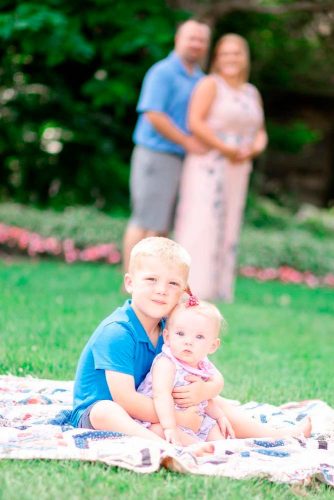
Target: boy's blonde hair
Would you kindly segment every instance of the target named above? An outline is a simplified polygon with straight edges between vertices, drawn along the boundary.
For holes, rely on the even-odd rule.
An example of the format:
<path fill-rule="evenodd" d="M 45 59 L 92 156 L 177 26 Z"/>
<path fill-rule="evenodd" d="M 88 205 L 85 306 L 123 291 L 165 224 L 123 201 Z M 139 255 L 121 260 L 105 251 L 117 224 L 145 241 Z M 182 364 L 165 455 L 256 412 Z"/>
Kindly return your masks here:
<path fill-rule="evenodd" d="M 217 336 L 219 336 L 220 332 L 224 332 L 227 328 L 227 323 L 223 316 L 219 310 L 214 304 L 204 301 L 200 300 L 198 305 L 188 305 L 188 300 L 183 300 L 174 307 L 167 319 L 166 327 L 169 328 L 174 319 L 177 314 L 183 311 L 187 310 L 214 320 L 216 322 L 217 330 Z"/>
<path fill-rule="evenodd" d="M 157 257 L 167 263 L 176 264 L 184 268 L 187 274 L 189 271 L 191 258 L 187 251 L 182 246 L 170 239 L 163 237 L 149 237 L 143 239 L 132 248 L 130 255 L 129 268 L 129 272 L 133 272 L 136 268 L 139 262 L 141 257 Z"/>

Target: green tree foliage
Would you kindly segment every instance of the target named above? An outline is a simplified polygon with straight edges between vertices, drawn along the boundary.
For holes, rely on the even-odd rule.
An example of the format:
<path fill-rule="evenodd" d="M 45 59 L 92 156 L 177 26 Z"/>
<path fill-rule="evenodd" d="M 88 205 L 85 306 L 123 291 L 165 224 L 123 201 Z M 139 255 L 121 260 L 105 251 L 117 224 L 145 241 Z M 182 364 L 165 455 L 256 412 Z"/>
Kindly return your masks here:
<path fill-rule="evenodd" d="M 171 50 L 176 23 L 192 15 L 211 13 L 215 39 L 224 32 L 235 31 L 249 39 L 252 55 L 252 79 L 266 95 L 278 91 L 288 91 L 333 93 L 331 82 L 333 63 L 333 14 L 320 9 L 323 2 L 262 1 L 258 0 L 246 1 L 183 0 L 166 2 L 162 0 L 147 2 L 112 0 L 46 0 L 42 1 L 2 0 L 0 12 L 0 198 L 57 207 L 78 203 L 94 204 L 99 207 L 127 206 L 129 163 L 132 146 L 132 133 L 136 118 L 135 107 L 144 73 L 152 64 L 166 55 Z M 317 135 L 302 124 L 290 126 L 288 132 L 274 123 L 270 131 L 277 147 L 297 151 L 306 142 L 316 140 Z M 291 129 L 298 140 L 291 144 Z M 304 11 L 298 13 L 298 5 L 304 5 Z M 290 135 L 289 144 L 283 138 Z"/>
<path fill-rule="evenodd" d="M 98 206 L 108 207 L 127 203 L 128 164 L 131 151 L 131 135 L 135 120 L 135 106 L 143 75 L 149 66 L 167 54 L 172 45 L 175 25 L 180 15 L 168 8 L 162 0 L 142 5 L 134 0 L 123 2 L 112 0 L 80 1 L 47 0 L 43 2 L 3 0 L 0 15 L 0 50 L 1 58 L 0 81 L 0 183 L 3 197 L 13 197 L 18 201 L 59 206 L 75 203 L 94 203 Z"/>

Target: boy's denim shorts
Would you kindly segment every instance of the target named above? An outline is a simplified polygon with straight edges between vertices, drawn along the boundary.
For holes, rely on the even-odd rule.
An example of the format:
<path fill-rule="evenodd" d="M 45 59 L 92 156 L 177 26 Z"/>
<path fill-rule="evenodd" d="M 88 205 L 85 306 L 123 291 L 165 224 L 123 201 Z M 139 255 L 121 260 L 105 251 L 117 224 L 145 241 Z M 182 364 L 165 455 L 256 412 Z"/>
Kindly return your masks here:
<path fill-rule="evenodd" d="M 94 428 L 91 423 L 90 418 L 90 413 L 95 403 L 94 403 L 89 406 L 86 409 L 82 415 L 78 423 L 78 428 L 94 429 Z"/>

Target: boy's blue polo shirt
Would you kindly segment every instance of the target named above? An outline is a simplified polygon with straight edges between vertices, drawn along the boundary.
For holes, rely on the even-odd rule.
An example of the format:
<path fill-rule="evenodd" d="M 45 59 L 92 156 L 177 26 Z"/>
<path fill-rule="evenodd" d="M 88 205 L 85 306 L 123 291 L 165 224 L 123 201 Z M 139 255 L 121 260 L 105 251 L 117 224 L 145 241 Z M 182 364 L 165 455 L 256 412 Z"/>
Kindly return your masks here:
<path fill-rule="evenodd" d="M 158 111 L 167 114 L 175 124 L 184 132 L 188 133 L 187 120 L 187 113 L 190 97 L 196 83 L 201 79 L 204 74 L 198 65 L 191 74 L 187 71 L 180 58 L 174 51 L 169 56 L 151 67 L 146 74 L 143 83 L 136 111 L 140 114 L 135 129 L 133 136 L 135 144 L 144 146 L 155 151 L 175 154 L 183 156 L 185 152 L 181 146 L 170 141 L 160 134 L 156 130 L 143 114 L 148 111 Z"/>
<path fill-rule="evenodd" d="M 136 389 L 145 377 L 151 367 L 154 357 L 161 352 L 163 341 L 162 335 L 160 336 L 156 347 L 154 347 L 131 306 L 131 301 L 127 300 L 123 306 L 115 310 L 111 315 L 104 319 L 94 332 L 84 348 L 78 363 L 74 387 L 74 406 L 71 418 L 72 425 L 77 426 L 81 416 L 87 407 L 99 400 L 112 400 L 105 376 L 105 370 L 109 370 L 119 372 L 133 376 Z"/>

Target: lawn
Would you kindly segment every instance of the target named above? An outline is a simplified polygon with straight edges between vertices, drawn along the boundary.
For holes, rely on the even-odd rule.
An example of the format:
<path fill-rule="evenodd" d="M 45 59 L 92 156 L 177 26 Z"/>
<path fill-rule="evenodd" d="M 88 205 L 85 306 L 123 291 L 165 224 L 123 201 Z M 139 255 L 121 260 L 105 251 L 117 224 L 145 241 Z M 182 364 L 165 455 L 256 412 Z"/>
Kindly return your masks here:
<path fill-rule="evenodd" d="M 229 324 L 229 330 L 219 351 L 213 356 L 213 360 L 225 375 L 225 396 L 243 401 L 258 400 L 278 404 L 291 400 L 319 398 L 334 406 L 332 360 L 334 356 L 334 345 L 333 341 L 334 291 L 329 289 L 310 289 L 300 286 L 275 283 L 261 283 L 239 278 L 237 285 L 237 301 L 231 305 L 219 305 Z M 77 264 L 70 266 L 61 262 L 16 260 L 12 261 L 0 261 L 1 306 L 0 311 L 0 374 L 8 373 L 58 379 L 72 379 L 80 351 L 98 322 L 126 298 L 121 289 L 122 277 L 120 268 L 105 265 Z M 107 499 L 123 496 L 130 500 L 137 498 L 188 499 L 291 498 L 296 494 L 305 494 L 305 490 L 296 489 L 263 481 L 237 481 L 219 478 L 184 476 L 165 471 L 146 476 L 93 463 L 44 461 L 6 461 L 0 461 L 1 487 L 0 499 L 84 499 L 88 498 Z M 317 483 L 307 490 L 307 498 L 332 498 L 334 490 Z"/>

